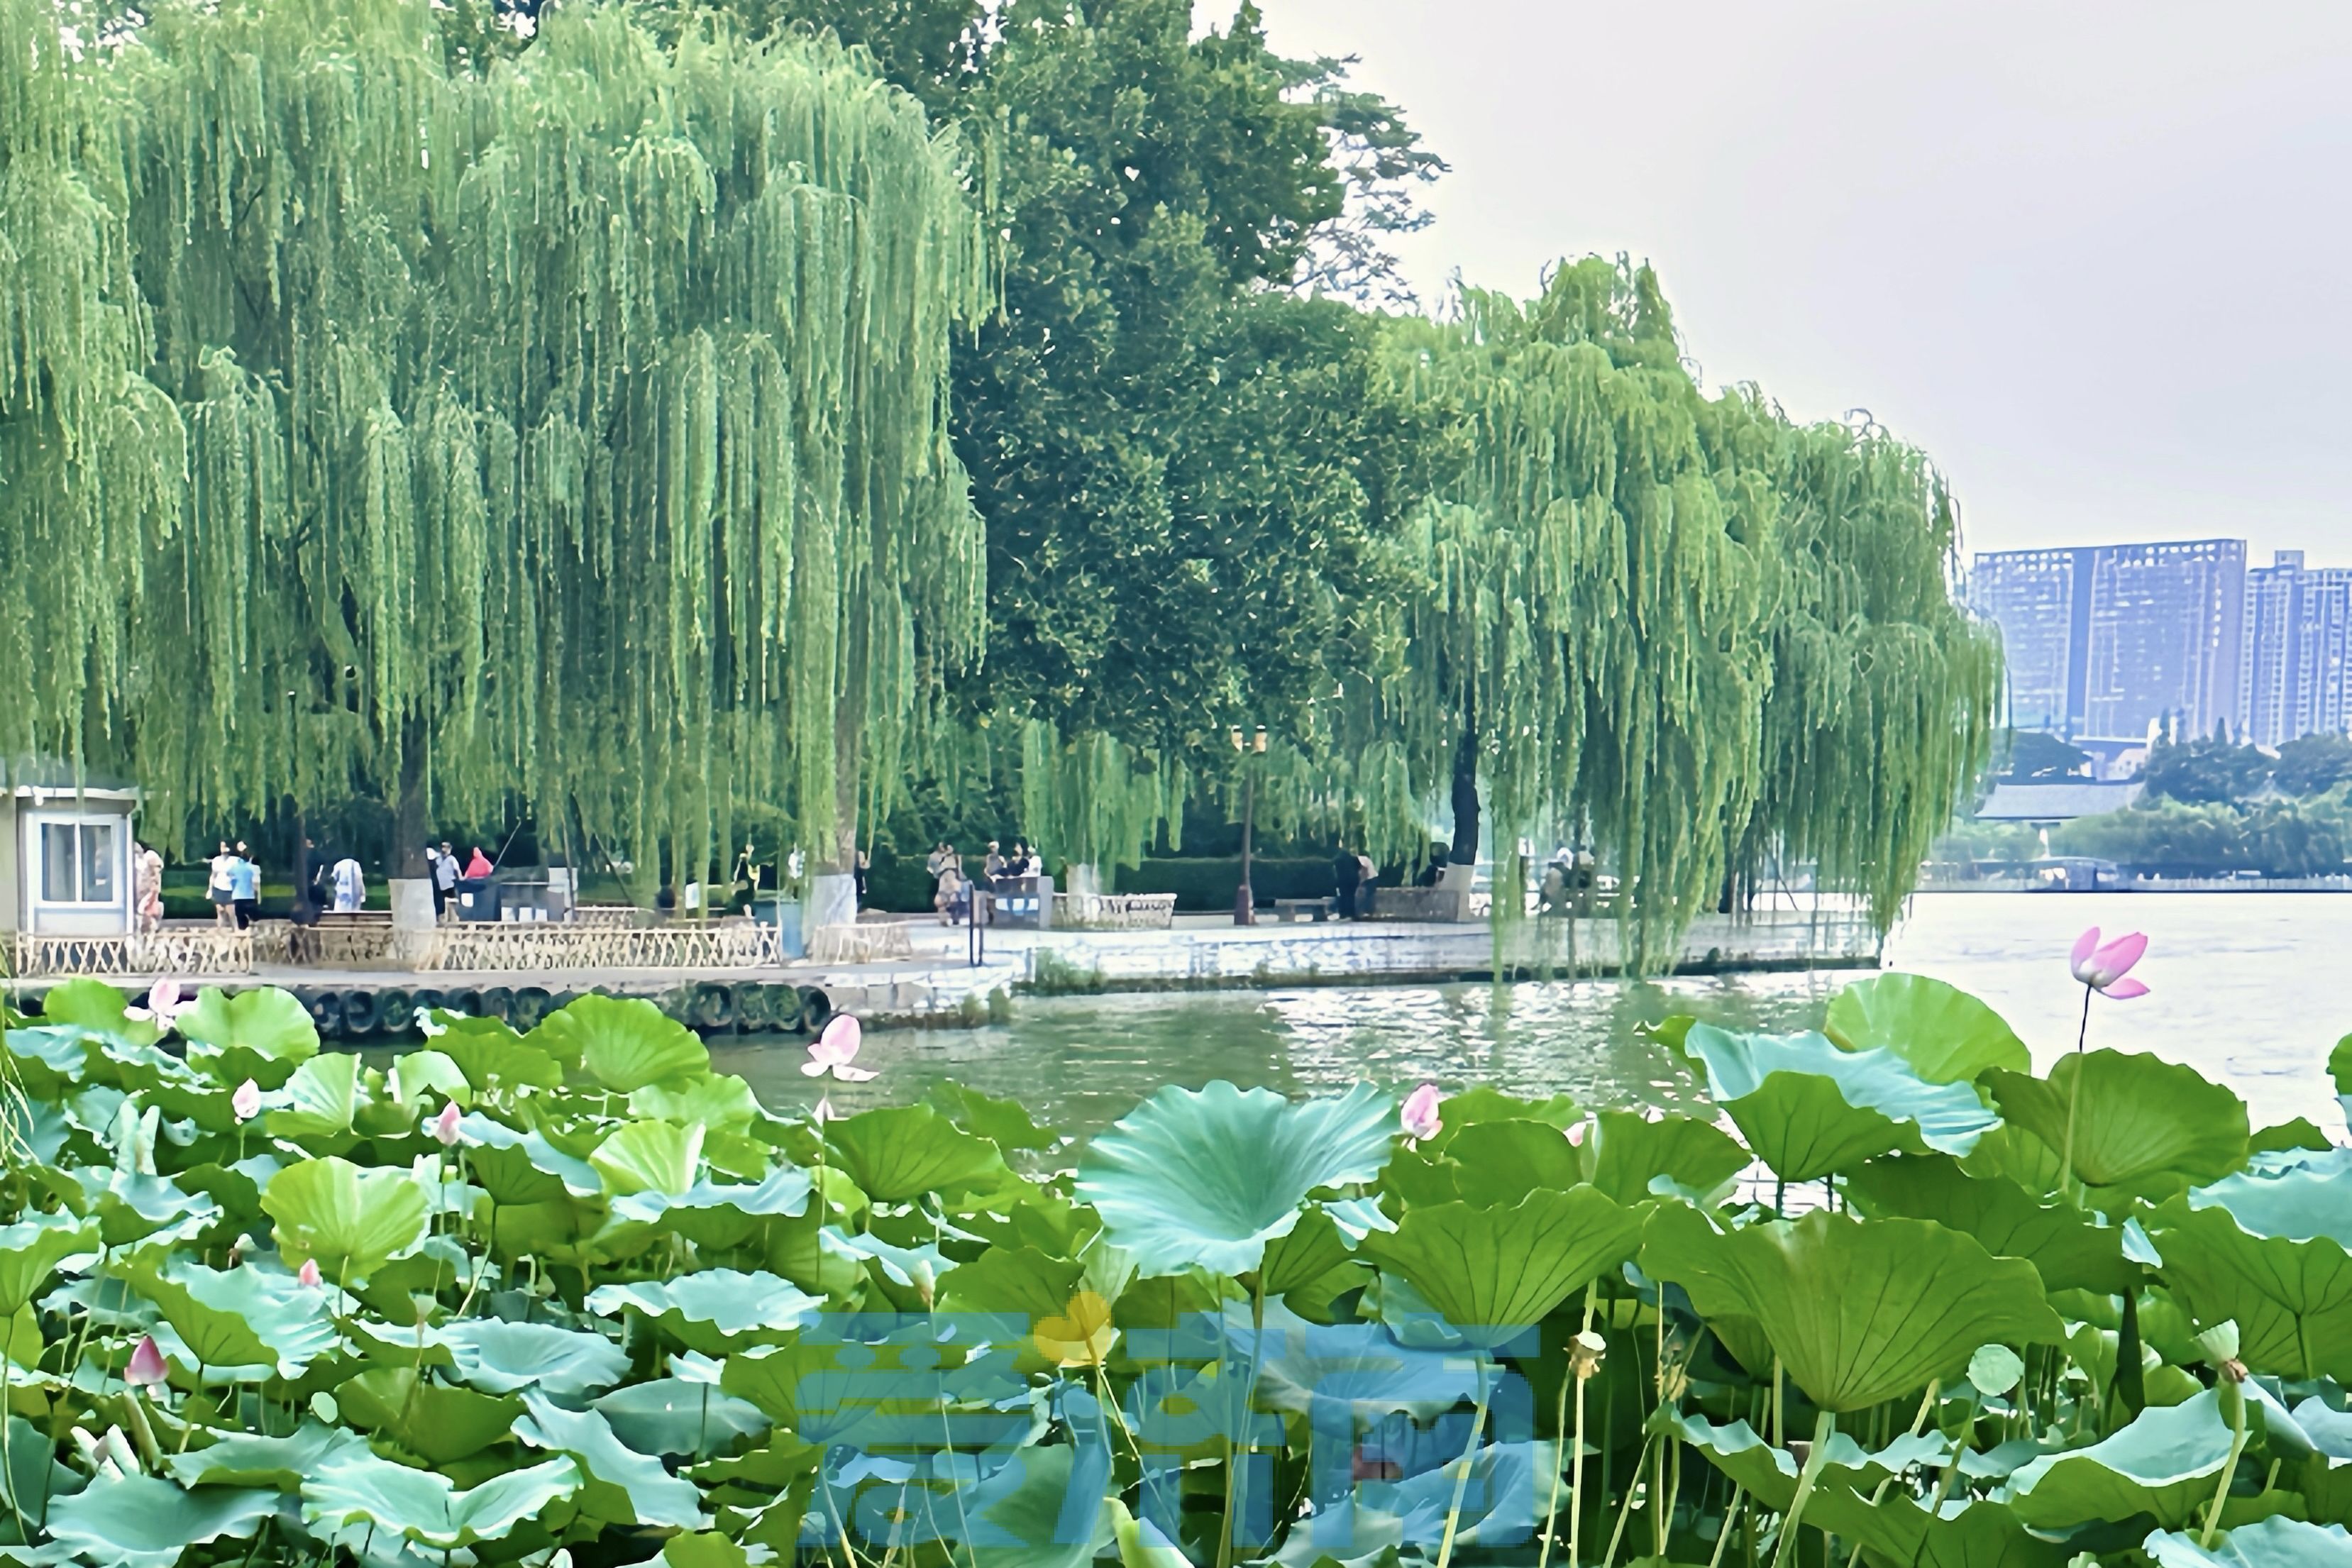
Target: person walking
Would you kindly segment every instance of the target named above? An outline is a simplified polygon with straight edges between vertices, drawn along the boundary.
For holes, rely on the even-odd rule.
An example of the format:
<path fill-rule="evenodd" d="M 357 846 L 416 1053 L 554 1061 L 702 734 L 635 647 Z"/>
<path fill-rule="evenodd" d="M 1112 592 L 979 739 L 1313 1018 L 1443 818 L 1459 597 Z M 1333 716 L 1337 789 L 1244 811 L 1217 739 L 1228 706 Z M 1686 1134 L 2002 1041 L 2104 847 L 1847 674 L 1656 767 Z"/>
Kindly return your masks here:
<path fill-rule="evenodd" d="M 333 865 L 331 875 L 334 896 L 334 910 L 339 913 L 355 913 L 364 908 L 365 886 L 363 870 L 356 859 L 347 854 Z"/>
<path fill-rule="evenodd" d="M 432 878 L 435 893 L 436 920 L 445 918 L 446 910 L 456 892 L 460 875 L 460 866 L 450 841 L 442 841 L 432 862 Z"/>
<path fill-rule="evenodd" d="M 218 841 L 217 852 L 208 864 L 207 897 L 215 908 L 216 923 L 223 929 L 232 930 L 236 928 L 234 870 L 237 858 L 227 841 Z"/>
<path fill-rule="evenodd" d="M 235 847 L 236 859 L 231 868 L 232 899 L 235 928 L 241 931 L 248 929 L 257 916 L 259 868 L 244 841 L 239 841 Z"/>
<path fill-rule="evenodd" d="M 463 872 L 463 879 L 486 882 L 494 875 L 495 868 L 478 844 L 470 848 L 470 856 Z"/>
<path fill-rule="evenodd" d="M 944 843 L 937 858 L 935 904 L 941 924 L 953 924 L 964 893 L 964 880 L 960 855 Z"/>
<path fill-rule="evenodd" d="M 1355 854 L 1347 848 L 1343 841 L 1339 847 L 1332 862 L 1337 890 L 1337 910 L 1339 920 L 1356 921 L 1358 893 L 1362 879 L 1361 864 Z"/>
<path fill-rule="evenodd" d="M 140 932 L 151 935 L 160 931 L 163 920 L 163 865 L 160 854 L 149 846 L 134 843 L 133 859 L 135 870 L 136 914 Z"/>
<path fill-rule="evenodd" d="M 983 860 L 982 879 L 992 891 L 1000 881 L 1007 873 L 1007 861 L 997 840 L 989 840 Z"/>

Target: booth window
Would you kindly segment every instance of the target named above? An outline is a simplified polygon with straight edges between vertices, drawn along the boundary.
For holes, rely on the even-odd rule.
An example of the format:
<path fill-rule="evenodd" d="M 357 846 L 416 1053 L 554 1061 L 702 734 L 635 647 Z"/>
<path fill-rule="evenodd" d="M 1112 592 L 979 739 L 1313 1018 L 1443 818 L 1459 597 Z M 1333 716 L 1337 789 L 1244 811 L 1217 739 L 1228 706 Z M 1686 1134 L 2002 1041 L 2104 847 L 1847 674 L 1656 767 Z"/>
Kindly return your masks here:
<path fill-rule="evenodd" d="M 111 904 L 117 901 L 115 883 L 114 825 L 100 823 L 51 823 L 43 824 L 42 900 L 49 903 Z"/>

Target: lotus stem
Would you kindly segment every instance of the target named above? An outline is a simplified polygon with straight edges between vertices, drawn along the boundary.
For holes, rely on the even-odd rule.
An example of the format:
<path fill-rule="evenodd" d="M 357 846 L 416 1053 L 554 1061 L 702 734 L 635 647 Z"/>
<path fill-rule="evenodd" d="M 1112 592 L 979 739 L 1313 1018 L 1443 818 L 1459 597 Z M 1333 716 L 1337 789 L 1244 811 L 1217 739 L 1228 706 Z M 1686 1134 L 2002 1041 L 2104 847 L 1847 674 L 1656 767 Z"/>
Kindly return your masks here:
<path fill-rule="evenodd" d="M 1709 1559 L 1707 1568 L 1718 1568 L 1735 1528 L 1741 1519 L 1748 1502 L 1743 1489 L 1736 1485 L 1727 1505 L 1715 1549 Z"/>
<path fill-rule="evenodd" d="M 1774 1568 L 1778 1568 L 1789 1558 L 1798 1532 L 1802 1514 L 1826 1460 L 1829 1444 L 1835 1434 L 1835 1417 L 1831 1411 L 1824 1409 L 1819 1413 L 1811 1446 L 1799 1477 L 1798 1485 L 1788 1513 L 1783 1521 L 1773 1558 Z"/>
<path fill-rule="evenodd" d="M 1645 1436 L 1643 1449 L 1638 1457 L 1633 1478 L 1622 1502 L 1604 1557 L 1604 1564 L 1612 1564 L 1625 1529 L 1635 1495 L 1642 1489 L 1642 1481 L 1650 1454 L 1658 1436 L 1654 1432 Z M 1654 1507 L 1656 1498 L 1651 1500 Z"/>
<path fill-rule="evenodd" d="M 0 1470 L 6 1478 L 9 1506 L 21 1540 L 29 1541 L 30 1532 L 26 1528 L 16 1494 L 17 1489 L 10 1446 L 13 1422 L 9 1403 L 9 1366 L 5 1345 L 0 1345 Z"/>
<path fill-rule="evenodd" d="M 2082 1084 L 2080 1062 L 2086 1046 L 2088 1019 L 2093 988 L 2086 983 L 2076 1046 L 2074 1057 L 2076 1066 L 2069 1091 L 2068 1115 L 2060 1176 L 2060 1189 L 2063 1196 L 2068 1180 L 2074 1177 L 2073 1157 L 2075 1137 L 2076 1117 Z M 2075 1178 L 2077 1200 L 2086 1195 L 2086 1184 Z"/>
<path fill-rule="evenodd" d="M 2224 1386 L 2223 1400 L 2230 1407 L 2232 1439 L 2227 1460 L 2221 1468 L 2215 1494 L 2209 1508 L 2200 1540 L 2200 1548 L 2210 1551 L 2219 1530 L 2223 1506 L 2239 1462 L 2248 1440 L 2244 1397 L 2231 1372 L 2225 1367 L 2220 1380 Z"/>
<path fill-rule="evenodd" d="M 1926 1395 L 1908 1430 L 1908 1436 L 1916 1436 L 1923 1430 L 1928 1415 L 1934 1408 L 1940 1391 L 1940 1380 L 1930 1380 Z M 1890 1473 L 1874 1489 L 1870 1501 L 1873 1509 L 1880 1505 L 1895 1478 Z M 1849 1558 L 1848 1568 L 1856 1568 L 1862 1551 L 1862 1542 L 1857 1542 Z"/>
<path fill-rule="evenodd" d="M 1454 1483 L 1435 1568 L 1447 1568 L 1457 1532 L 1460 1514 L 1487 1415 L 1489 1397 L 1486 1363 L 1482 1360 L 1479 1364 L 1477 1393 L 1472 1430 L 1457 1467 Z"/>

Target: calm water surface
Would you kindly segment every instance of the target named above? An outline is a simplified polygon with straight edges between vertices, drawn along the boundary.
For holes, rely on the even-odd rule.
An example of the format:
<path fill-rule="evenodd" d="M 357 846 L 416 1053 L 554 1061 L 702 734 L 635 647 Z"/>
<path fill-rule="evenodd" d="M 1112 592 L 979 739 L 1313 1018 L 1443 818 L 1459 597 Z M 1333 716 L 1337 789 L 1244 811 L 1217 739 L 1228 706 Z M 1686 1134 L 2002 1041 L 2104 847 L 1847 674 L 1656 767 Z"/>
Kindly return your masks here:
<path fill-rule="evenodd" d="M 1854 972 L 1636 983 L 1550 983 L 1154 994 L 1018 1001 L 1011 1024 L 976 1030 L 890 1031 L 869 1035 L 860 1061 L 882 1071 L 871 1084 L 824 1086 L 841 1110 L 917 1098 L 941 1078 L 1023 1100 L 1039 1120 L 1082 1134 L 1106 1125 L 1160 1085 L 1224 1079 L 1301 1095 L 1367 1079 L 1400 1088 L 1431 1078 L 1451 1089 L 1481 1081 L 1520 1093 L 1570 1091 L 1589 1104 L 1691 1105 L 1699 1096 L 1689 1068 L 1638 1035 L 1640 1023 L 1686 1012 L 1728 1026 L 1779 1031 L 1815 1026 L 1834 993 Z M 1889 946 L 1889 965 L 1940 977 L 1976 993 L 2003 1013 L 2043 1066 L 2073 1046 L 2082 994 L 2066 972 L 2066 951 L 2084 925 L 2149 933 L 2150 950 L 2137 973 L 2154 993 L 2135 1002 L 2094 1004 L 2091 1043 L 2153 1053 L 2194 1066 L 2246 1098 L 2257 1126 L 2305 1115 L 2340 1136 L 2345 1121 L 2324 1068 L 2331 1044 L 2352 1026 L 2352 1000 L 2331 984 L 2340 964 L 2352 965 L 2352 896 L 2316 894 L 1939 894 L 1920 895 Z M 817 1086 L 800 1073 L 797 1041 L 749 1041 L 713 1051 L 723 1069 L 744 1074 L 767 1103 L 781 1108 L 812 1103 Z"/>

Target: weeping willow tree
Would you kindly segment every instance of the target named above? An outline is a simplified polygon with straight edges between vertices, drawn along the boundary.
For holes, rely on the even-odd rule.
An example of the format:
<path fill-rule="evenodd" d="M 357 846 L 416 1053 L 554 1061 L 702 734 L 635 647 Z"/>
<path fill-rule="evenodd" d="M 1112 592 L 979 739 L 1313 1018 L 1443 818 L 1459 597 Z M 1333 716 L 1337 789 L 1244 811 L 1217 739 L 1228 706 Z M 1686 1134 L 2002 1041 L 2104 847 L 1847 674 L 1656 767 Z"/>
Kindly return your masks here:
<path fill-rule="evenodd" d="M 655 36 L 620 7 L 564 6 L 529 53 L 476 76 L 446 68 L 430 8 L 396 0 L 272 0 L 165 6 L 121 50 L 58 51 L 38 0 L 0 0 L 0 43 L 35 66 L 0 89 L 6 314 L 0 461 L 13 632 L 91 652 L 0 733 L 10 749 L 58 746 L 137 770 L 163 811 L 200 819 L 360 795 L 396 801 L 403 844 L 421 842 L 429 811 L 486 816 L 515 795 L 651 864 L 660 846 L 687 877 L 731 838 L 734 801 L 774 804 L 821 866 L 847 864 L 860 801 L 903 766 L 920 698 L 979 649 L 982 558 L 964 477 L 946 440 L 950 332 L 986 303 L 987 260 L 953 146 L 853 56 L 801 37 L 750 42 L 713 16 Z M 59 569 L 63 539 L 102 541 Z"/>
<path fill-rule="evenodd" d="M 1508 871 L 1520 837 L 1593 842 L 1628 885 L 1629 955 L 1653 968 L 1696 912 L 1730 898 L 1780 856 L 1816 860 L 1823 885 L 1863 890 L 1884 926 L 1913 883 L 1919 859 L 1981 758 L 1997 686 L 1997 653 L 1949 600 L 1955 515 L 1944 486 L 1919 453 L 1874 430 L 1795 426 L 1748 389 L 1706 397 L 1683 363 L 1669 309 L 1649 270 L 1590 259 L 1558 270 L 1533 302 L 1471 291 L 1457 322 L 1400 324 L 1402 361 L 1420 395 L 1457 410 L 1469 459 L 1421 512 L 1402 550 L 1425 570 L 1390 612 L 1371 658 L 1346 676 L 1299 775 L 1298 809 L 1352 813 L 1376 842 L 1415 831 L 1435 798 L 1451 797 L 1456 861 L 1475 861 L 1483 837 Z"/>

